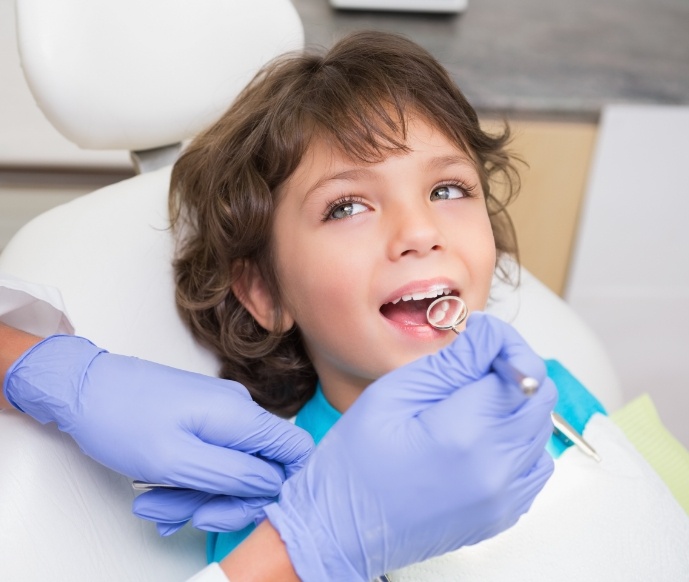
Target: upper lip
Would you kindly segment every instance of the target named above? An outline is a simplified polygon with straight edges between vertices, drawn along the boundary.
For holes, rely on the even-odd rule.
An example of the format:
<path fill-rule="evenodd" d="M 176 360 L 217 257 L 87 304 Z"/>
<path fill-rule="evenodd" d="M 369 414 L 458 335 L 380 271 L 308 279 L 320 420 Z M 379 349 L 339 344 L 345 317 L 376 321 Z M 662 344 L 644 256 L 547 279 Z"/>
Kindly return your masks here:
<path fill-rule="evenodd" d="M 457 292 L 457 288 L 455 284 L 447 279 L 432 279 L 434 280 L 415 281 L 405 285 L 391 292 L 383 302 L 382 305 L 389 303 L 396 303 L 402 300 L 418 300 L 428 298 L 432 298 Z"/>

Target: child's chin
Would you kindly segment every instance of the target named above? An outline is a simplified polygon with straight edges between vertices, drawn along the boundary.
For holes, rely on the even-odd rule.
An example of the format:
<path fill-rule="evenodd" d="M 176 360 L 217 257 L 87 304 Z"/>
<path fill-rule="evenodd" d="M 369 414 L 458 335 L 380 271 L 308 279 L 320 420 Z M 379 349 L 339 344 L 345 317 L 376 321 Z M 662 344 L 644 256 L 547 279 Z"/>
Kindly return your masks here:
<path fill-rule="evenodd" d="M 420 343 L 414 346 L 408 353 L 400 354 L 396 364 L 392 369 L 395 369 L 412 362 L 422 357 L 436 353 L 438 351 L 450 343 L 457 336 L 453 334 L 446 340 L 442 340 L 431 342 Z"/>

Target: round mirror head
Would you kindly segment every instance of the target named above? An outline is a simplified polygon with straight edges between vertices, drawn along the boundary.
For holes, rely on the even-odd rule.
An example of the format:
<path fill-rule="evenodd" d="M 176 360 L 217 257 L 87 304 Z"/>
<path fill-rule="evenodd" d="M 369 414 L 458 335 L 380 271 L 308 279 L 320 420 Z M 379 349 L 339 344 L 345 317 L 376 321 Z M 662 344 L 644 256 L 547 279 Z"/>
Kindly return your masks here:
<path fill-rule="evenodd" d="M 440 297 L 432 302 L 428 307 L 426 316 L 430 325 L 436 329 L 444 331 L 452 330 L 459 334 L 459 327 L 466 319 L 469 313 L 465 302 L 461 298 L 454 296 L 448 295 Z"/>

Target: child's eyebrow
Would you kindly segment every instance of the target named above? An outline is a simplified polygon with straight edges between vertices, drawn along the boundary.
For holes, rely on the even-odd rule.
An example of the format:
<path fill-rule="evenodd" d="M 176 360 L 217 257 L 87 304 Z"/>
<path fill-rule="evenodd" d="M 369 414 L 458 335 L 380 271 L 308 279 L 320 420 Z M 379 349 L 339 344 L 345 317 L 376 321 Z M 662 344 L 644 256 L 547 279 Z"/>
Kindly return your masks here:
<path fill-rule="evenodd" d="M 375 178 L 376 176 L 375 172 L 367 168 L 352 168 L 346 170 L 340 171 L 333 174 L 322 177 L 308 189 L 304 196 L 304 201 L 306 201 L 310 195 L 328 183 L 334 181 L 353 181 L 364 178 Z"/>
<path fill-rule="evenodd" d="M 425 165 L 427 170 L 439 170 L 455 165 L 466 166 L 474 170 L 477 170 L 475 164 L 471 158 L 465 155 L 451 154 L 453 155 L 444 155 L 430 158 Z"/>

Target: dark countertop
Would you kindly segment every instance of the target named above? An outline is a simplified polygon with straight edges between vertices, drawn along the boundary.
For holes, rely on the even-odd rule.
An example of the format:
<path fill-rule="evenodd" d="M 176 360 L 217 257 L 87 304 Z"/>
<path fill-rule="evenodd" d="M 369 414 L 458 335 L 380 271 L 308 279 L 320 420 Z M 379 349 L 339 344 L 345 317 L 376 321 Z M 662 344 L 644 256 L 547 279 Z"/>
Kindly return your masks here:
<path fill-rule="evenodd" d="M 604 104 L 617 103 L 689 104 L 689 0 L 469 0 L 467 11 L 459 15 L 442 15 L 377 12 L 337 11 L 325 0 L 292 0 L 304 23 L 307 44 L 330 46 L 333 41 L 349 31 L 366 28 L 398 32 L 408 36 L 427 48 L 446 66 L 470 101 L 479 111 L 589 120 L 595 120 Z"/>

